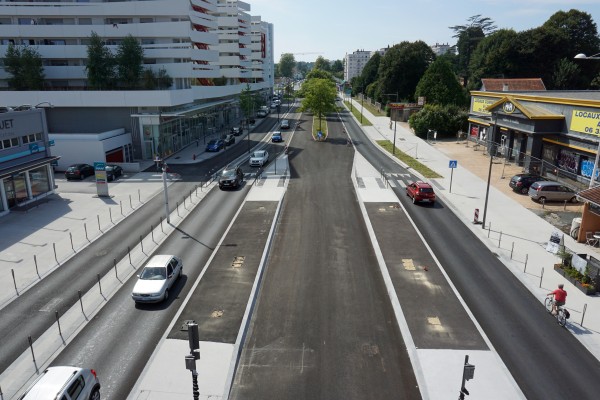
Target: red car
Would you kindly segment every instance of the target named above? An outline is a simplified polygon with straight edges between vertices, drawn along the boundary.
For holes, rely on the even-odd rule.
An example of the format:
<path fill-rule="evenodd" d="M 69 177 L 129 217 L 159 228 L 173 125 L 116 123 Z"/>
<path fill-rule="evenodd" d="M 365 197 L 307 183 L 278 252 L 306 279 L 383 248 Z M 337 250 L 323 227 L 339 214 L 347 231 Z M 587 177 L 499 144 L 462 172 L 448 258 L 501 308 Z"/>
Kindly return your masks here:
<path fill-rule="evenodd" d="M 436 197 L 433 189 L 430 184 L 421 181 L 417 181 L 410 184 L 406 186 L 406 194 L 412 199 L 413 203 L 421 202 L 433 204 Z"/>

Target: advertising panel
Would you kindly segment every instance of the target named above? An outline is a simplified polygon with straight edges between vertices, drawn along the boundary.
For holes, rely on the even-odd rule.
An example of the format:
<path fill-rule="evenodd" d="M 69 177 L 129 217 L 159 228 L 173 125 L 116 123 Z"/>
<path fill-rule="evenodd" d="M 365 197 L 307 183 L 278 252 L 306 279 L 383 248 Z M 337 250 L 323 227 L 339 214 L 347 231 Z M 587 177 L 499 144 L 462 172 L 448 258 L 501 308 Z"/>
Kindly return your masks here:
<path fill-rule="evenodd" d="M 474 97 L 472 103 L 472 107 L 471 111 L 475 113 L 478 113 L 487 115 L 491 115 L 491 111 L 487 111 L 487 107 L 488 107 L 493 104 L 498 100 L 496 99 L 485 98 L 479 97 Z"/>
<path fill-rule="evenodd" d="M 578 110 L 574 109 L 572 112 L 572 116 L 570 126 L 571 131 L 596 135 L 600 135 L 600 112 L 582 110 Z"/>

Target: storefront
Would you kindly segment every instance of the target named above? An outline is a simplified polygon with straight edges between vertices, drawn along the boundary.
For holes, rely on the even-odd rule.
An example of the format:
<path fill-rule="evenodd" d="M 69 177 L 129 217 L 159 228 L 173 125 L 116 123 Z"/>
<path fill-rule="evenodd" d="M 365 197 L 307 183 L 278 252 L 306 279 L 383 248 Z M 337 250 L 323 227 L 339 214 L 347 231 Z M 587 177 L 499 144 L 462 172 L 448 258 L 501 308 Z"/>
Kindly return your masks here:
<path fill-rule="evenodd" d="M 43 108 L 19 111 L 11 111 L 0 114 L 0 216 L 5 215 L 13 209 L 24 206 L 54 192 L 54 185 L 52 165 L 58 158 L 51 155 L 50 148 L 53 143 L 48 140 L 47 127 Z"/>

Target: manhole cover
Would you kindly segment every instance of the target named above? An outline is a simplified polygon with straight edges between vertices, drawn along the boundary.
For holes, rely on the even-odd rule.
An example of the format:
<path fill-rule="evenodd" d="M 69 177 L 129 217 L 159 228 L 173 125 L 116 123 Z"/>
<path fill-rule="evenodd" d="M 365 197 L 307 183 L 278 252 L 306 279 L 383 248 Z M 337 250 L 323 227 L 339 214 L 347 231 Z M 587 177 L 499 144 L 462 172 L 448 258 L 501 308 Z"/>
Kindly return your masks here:
<path fill-rule="evenodd" d="M 233 258 L 232 267 L 235 268 L 240 268 L 242 267 L 244 262 L 245 256 L 237 256 Z"/>
<path fill-rule="evenodd" d="M 216 310 L 211 313 L 211 318 L 218 318 L 222 317 L 222 316 L 224 312 L 223 310 Z"/>

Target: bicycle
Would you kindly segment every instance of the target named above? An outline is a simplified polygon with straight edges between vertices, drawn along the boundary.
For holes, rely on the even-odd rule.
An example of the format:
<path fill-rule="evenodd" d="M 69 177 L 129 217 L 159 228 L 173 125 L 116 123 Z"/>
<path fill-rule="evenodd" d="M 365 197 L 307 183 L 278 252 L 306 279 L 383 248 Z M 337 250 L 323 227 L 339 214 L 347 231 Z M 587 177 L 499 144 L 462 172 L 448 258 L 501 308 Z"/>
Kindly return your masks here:
<path fill-rule="evenodd" d="M 564 310 L 562 306 L 556 305 L 556 314 L 555 316 L 559 325 L 563 327 L 565 327 L 568 317 L 568 311 Z M 545 304 L 546 310 L 550 313 L 552 313 L 552 308 L 554 301 L 553 296 L 547 296 L 545 300 Z"/>

